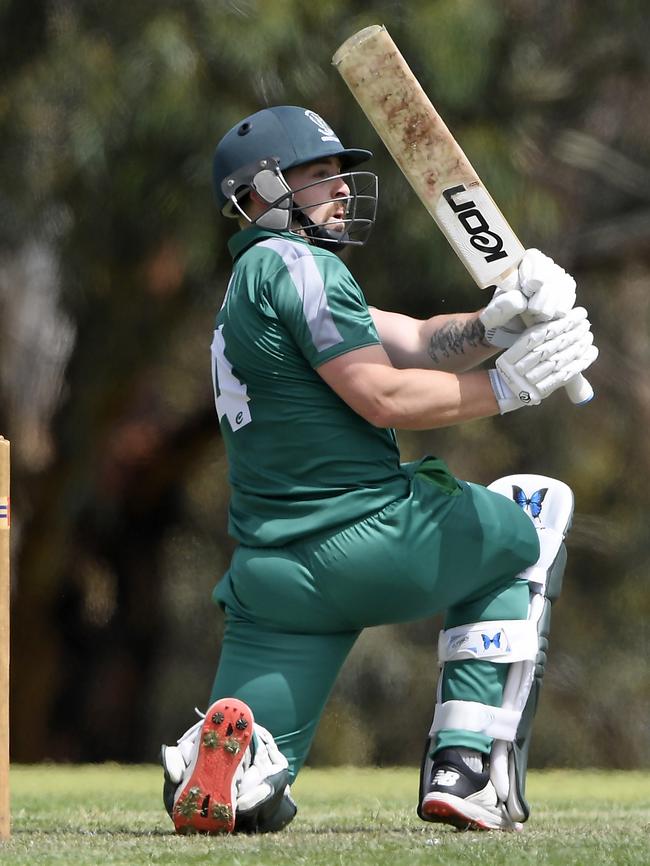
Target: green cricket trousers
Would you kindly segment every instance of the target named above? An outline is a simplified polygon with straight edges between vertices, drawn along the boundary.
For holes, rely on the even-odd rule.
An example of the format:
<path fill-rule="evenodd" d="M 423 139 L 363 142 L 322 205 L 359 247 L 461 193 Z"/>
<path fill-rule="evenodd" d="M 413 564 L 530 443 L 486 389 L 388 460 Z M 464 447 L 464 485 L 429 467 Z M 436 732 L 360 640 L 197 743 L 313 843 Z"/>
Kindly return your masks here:
<path fill-rule="evenodd" d="M 481 486 L 454 479 L 440 459 L 429 458 L 404 467 L 410 476 L 409 494 L 355 523 L 278 548 L 237 547 L 229 570 L 215 588 L 213 599 L 225 610 L 226 624 L 211 700 L 235 696 L 250 705 L 256 721 L 270 730 L 289 762 L 293 779 L 304 763 L 320 717 L 338 673 L 363 627 L 419 620 L 446 611 L 445 628 L 473 622 L 527 618 L 528 584 L 517 575 L 539 558 L 538 536 L 530 519 L 516 503 Z M 442 686 L 442 700 L 469 700 L 500 707 L 508 665 L 474 660 L 447 663 Z M 444 730 L 438 733 L 437 748 L 459 745 L 488 752 L 492 739 L 470 731 Z"/>

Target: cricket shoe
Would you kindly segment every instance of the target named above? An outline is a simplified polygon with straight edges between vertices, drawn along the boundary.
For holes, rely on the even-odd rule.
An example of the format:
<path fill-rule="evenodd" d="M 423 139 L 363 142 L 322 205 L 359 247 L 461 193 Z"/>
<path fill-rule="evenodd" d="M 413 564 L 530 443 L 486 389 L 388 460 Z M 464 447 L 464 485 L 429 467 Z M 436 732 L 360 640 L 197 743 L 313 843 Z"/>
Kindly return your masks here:
<path fill-rule="evenodd" d="M 288 763 L 268 731 L 255 723 L 251 709 L 239 699 L 227 698 L 215 702 L 204 715 L 197 709 L 200 719 L 177 742 L 177 746 L 162 746 L 161 761 L 164 771 L 163 801 L 178 834 L 201 833 L 214 834 L 240 832 L 248 833 L 273 832 L 282 829 L 296 816 L 297 808 L 290 795 Z"/>
<path fill-rule="evenodd" d="M 454 749 L 443 749 L 434 756 L 429 779 L 424 781 L 418 815 L 424 820 L 452 825 L 460 830 L 511 830 L 521 829 L 521 825 L 514 823 L 508 815 L 504 805 L 498 802 L 496 791 L 491 781 L 486 758 L 480 771 L 472 770 L 458 751 Z"/>
<path fill-rule="evenodd" d="M 163 746 L 161 758 L 166 774 L 174 786 L 171 816 L 177 832 L 228 833 L 234 831 L 237 790 L 237 777 L 243 775 L 242 767 L 253 733 L 254 721 L 252 713 L 246 704 L 236 699 L 223 699 L 214 703 L 208 710 L 204 718 L 186 732 L 176 747 Z"/>

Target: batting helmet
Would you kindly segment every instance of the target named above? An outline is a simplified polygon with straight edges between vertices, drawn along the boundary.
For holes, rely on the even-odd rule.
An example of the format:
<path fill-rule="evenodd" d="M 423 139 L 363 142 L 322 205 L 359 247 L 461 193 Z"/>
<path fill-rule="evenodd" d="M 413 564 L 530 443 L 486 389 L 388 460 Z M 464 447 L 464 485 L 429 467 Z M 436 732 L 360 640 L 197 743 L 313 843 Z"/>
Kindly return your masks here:
<path fill-rule="evenodd" d="M 344 169 L 349 169 L 371 158 L 373 154 L 368 150 L 344 148 L 337 135 L 325 121 L 314 111 L 294 106 L 277 106 L 263 109 L 239 122 L 220 141 L 215 151 L 213 163 L 213 180 L 215 195 L 223 214 L 227 216 L 237 216 L 234 206 L 237 199 L 248 192 L 263 160 L 271 160 L 281 171 L 323 158 L 338 157 Z"/>

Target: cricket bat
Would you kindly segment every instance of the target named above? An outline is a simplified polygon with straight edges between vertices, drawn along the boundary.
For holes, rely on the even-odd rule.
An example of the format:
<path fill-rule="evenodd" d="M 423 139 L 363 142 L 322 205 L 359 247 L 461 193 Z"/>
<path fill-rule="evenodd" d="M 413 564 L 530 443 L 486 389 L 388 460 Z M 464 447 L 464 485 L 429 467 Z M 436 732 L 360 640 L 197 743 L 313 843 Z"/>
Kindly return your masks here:
<path fill-rule="evenodd" d="M 428 98 L 384 26 L 373 25 L 358 32 L 346 40 L 335 53 L 332 61 L 402 172 L 481 290 L 499 283 L 520 264 L 525 249 L 484 186 L 461 148 Z M 577 375 L 564 386 L 573 403 L 585 403 L 593 397 L 593 390 L 583 375 Z"/>

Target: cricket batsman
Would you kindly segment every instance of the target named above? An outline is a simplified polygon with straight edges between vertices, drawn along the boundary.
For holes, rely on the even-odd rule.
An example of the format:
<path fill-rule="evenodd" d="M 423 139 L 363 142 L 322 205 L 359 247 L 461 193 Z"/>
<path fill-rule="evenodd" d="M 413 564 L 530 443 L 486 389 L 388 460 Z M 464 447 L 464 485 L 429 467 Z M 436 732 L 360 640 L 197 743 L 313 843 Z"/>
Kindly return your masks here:
<path fill-rule="evenodd" d="M 240 230 L 228 241 L 234 267 L 214 331 L 211 348 L 216 407 L 230 467 L 229 531 L 239 544 L 212 597 L 225 613 L 225 633 L 208 711 L 172 746 L 162 746 L 166 805 L 178 832 L 268 832 L 283 829 L 297 813 L 289 788 L 305 761 L 321 715 L 340 668 L 364 627 L 423 619 L 445 611 L 444 628 L 438 639 L 439 679 L 431 729 L 426 733 L 418 805 L 419 817 L 463 829 L 513 830 L 529 817 L 524 790 L 528 745 L 546 654 L 551 603 L 558 594 L 566 557 L 563 543 L 574 507 L 571 492 L 562 482 L 539 476 L 512 476 L 485 487 L 455 478 L 439 456 L 402 464 L 394 430 L 443 427 L 536 406 L 597 358 L 586 310 L 576 306 L 575 280 L 542 252 L 528 249 L 517 271 L 482 310 L 421 320 L 368 306 L 364 293 L 337 253 L 365 243 L 376 216 L 377 177 L 359 167 L 373 155 L 365 149 L 345 148 L 328 123 L 312 110 L 294 106 L 264 108 L 236 124 L 219 142 L 214 156 L 213 184 L 222 215 L 238 221 Z M 491 369 L 477 369 L 497 355 Z"/>

